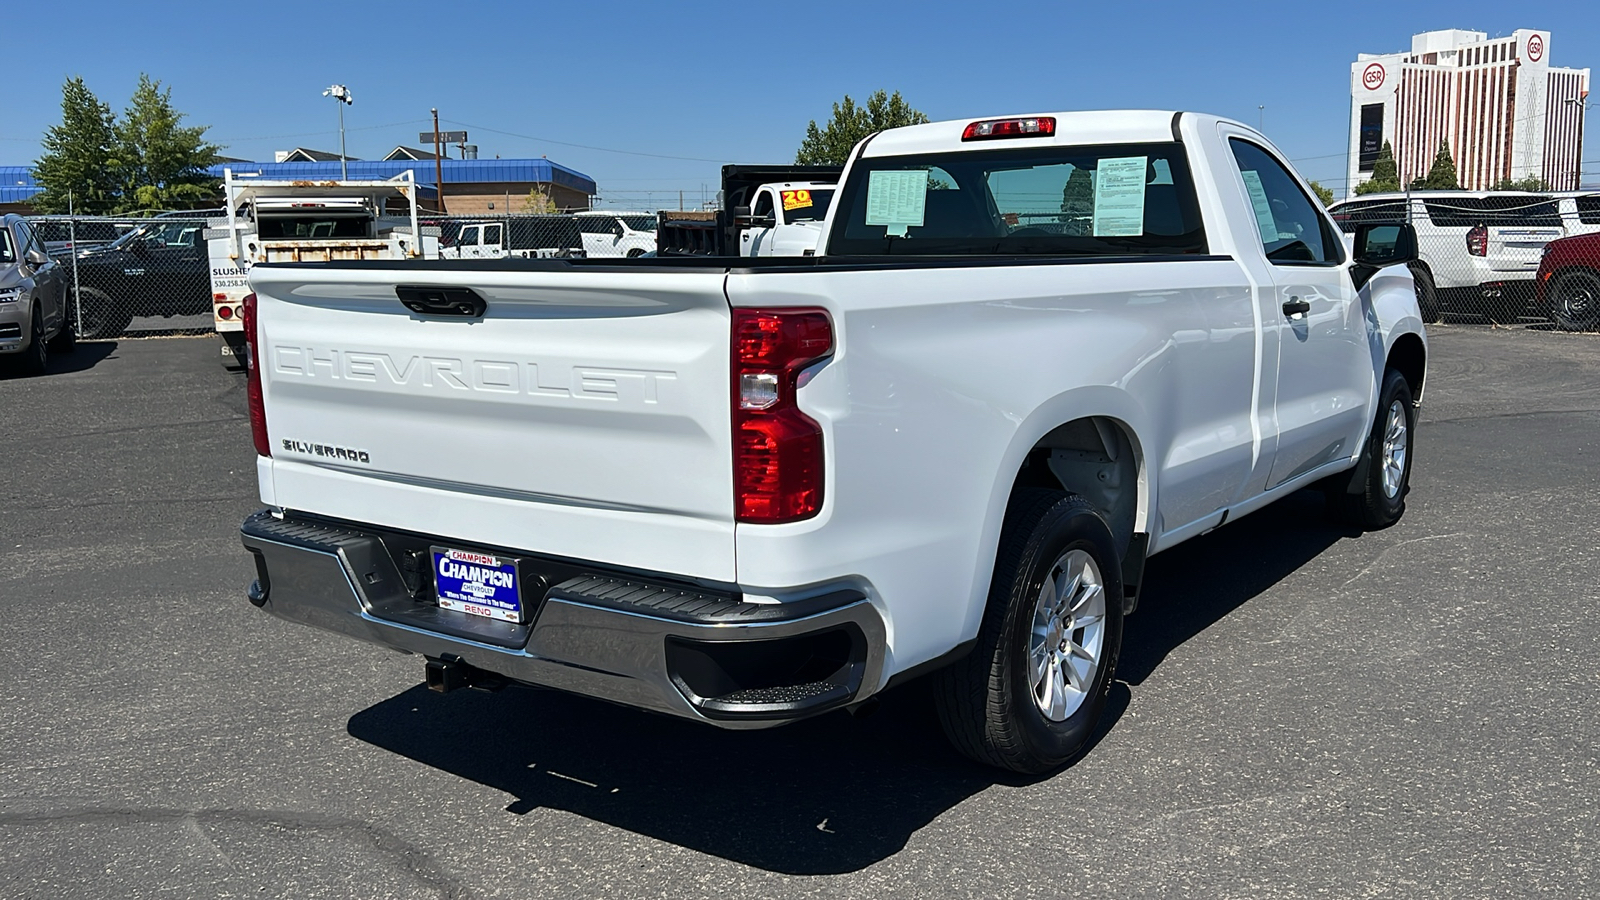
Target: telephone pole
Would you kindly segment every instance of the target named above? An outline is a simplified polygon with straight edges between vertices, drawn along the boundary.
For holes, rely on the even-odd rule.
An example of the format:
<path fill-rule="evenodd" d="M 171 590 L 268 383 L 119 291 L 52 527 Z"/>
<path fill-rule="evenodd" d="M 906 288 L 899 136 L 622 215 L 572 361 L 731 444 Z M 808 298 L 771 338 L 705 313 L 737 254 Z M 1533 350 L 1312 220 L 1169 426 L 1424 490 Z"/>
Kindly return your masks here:
<path fill-rule="evenodd" d="M 437 108 L 432 108 L 433 129 L 436 169 L 436 189 L 437 203 L 441 214 L 446 213 L 445 198 L 442 173 L 442 149 Z"/>

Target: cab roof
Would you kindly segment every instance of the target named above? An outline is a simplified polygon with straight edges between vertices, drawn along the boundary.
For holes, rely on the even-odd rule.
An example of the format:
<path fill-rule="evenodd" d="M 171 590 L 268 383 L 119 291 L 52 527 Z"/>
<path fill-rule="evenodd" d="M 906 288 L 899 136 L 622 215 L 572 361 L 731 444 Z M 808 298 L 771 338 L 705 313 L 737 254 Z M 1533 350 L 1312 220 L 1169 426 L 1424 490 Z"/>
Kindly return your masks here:
<path fill-rule="evenodd" d="M 890 129 L 880 133 L 870 140 L 861 155 L 868 158 L 961 150 L 1013 148 L 1030 146 L 1165 142 L 1174 140 L 1178 112 L 1155 110 L 1107 110 L 1102 111 L 1044 112 L 972 117 Z M 963 142 L 962 135 L 968 124 L 979 121 L 1041 117 L 1053 117 L 1056 121 L 1055 134 L 1050 137 L 1031 136 Z"/>

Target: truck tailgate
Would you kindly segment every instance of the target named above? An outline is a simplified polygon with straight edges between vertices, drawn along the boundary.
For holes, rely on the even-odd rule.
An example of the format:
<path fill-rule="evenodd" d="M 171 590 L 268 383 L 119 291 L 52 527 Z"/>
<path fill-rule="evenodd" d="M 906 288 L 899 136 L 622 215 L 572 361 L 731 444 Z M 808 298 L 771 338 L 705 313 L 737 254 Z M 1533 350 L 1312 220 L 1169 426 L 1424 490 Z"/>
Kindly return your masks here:
<path fill-rule="evenodd" d="M 258 304 L 264 403 L 273 458 L 261 464 L 263 497 L 278 506 L 458 540 L 729 582 L 734 580 L 729 364 L 730 315 L 721 271 L 503 271 L 411 264 L 402 268 L 257 266 L 250 273 Z M 488 305 L 480 319 L 416 315 L 400 304 L 395 286 L 432 284 L 472 288 Z"/>

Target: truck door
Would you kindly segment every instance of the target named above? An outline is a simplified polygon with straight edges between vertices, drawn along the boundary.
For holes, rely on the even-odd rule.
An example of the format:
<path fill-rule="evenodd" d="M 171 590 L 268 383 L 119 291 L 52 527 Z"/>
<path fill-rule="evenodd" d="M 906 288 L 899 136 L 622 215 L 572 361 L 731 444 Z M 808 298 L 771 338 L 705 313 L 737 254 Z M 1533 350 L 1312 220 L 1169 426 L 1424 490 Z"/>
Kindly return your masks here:
<path fill-rule="evenodd" d="M 142 255 L 145 273 L 142 284 L 147 293 L 152 313 L 166 316 L 202 314 L 211 310 L 209 261 L 203 239 L 204 221 L 196 219 L 167 222 L 152 230 L 145 240 Z"/>
<path fill-rule="evenodd" d="M 776 228 L 747 228 L 742 230 L 740 237 L 740 256 L 770 256 L 774 254 L 773 245 L 773 236 Z M 752 209 L 752 216 L 759 217 L 775 217 L 776 206 L 772 189 L 762 188 Z"/>
<path fill-rule="evenodd" d="M 1354 455 L 1368 427 L 1374 384 L 1366 312 L 1344 265 L 1345 249 L 1338 231 L 1313 202 L 1286 164 L 1243 134 L 1227 137 L 1239 177 L 1237 184 L 1254 219 L 1267 272 L 1272 279 L 1273 291 L 1263 293 L 1261 315 L 1264 337 L 1263 379 L 1268 378 L 1276 361 L 1275 421 L 1278 441 L 1263 488 L 1269 489 L 1325 464 Z"/>
<path fill-rule="evenodd" d="M 507 255 L 505 241 L 504 226 L 498 223 L 480 225 L 481 240 L 478 249 L 479 256 L 483 258 L 502 258 Z"/>

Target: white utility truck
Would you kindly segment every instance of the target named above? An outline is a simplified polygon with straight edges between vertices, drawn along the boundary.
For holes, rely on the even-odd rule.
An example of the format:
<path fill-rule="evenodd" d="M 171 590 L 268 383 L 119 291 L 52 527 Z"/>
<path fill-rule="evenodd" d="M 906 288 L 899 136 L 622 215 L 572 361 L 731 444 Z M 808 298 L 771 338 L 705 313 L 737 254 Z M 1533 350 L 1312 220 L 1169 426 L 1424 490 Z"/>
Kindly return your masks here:
<path fill-rule="evenodd" d="M 253 349 L 247 387 L 263 509 L 241 527 L 259 573 L 248 598 L 272 615 L 418 655 L 435 690 L 526 682 L 733 728 L 760 728 L 863 703 L 893 683 L 931 673 L 945 730 L 960 750 L 990 765 L 1045 772 L 1081 753 L 1103 708 L 1147 558 L 1308 486 L 1322 489 L 1333 512 L 1358 528 L 1384 528 L 1403 514 L 1428 348 L 1410 271 L 1416 233 L 1403 222 L 1358 227 L 1351 249 L 1287 158 L 1254 128 L 1203 114 L 1120 110 L 940 122 L 879 132 L 853 149 L 813 257 L 266 263 L 252 268 L 244 318 Z"/>
<path fill-rule="evenodd" d="M 241 303 L 248 290 L 248 270 L 257 263 L 430 259 L 438 258 L 437 228 L 419 227 L 415 174 L 408 170 L 388 180 L 302 181 L 269 180 L 235 175 L 231 169 L 224 169 L 225 208 L 223 217 L 209 221 L 207 231 L 214 325 L 223 342 L 221 350 L 225 365 L 242 366 L 244 346 Z"/>
<path fill-rule="evenodd" d="M 761 185 L 755 192 L 755 200 L 748 215 L 735 220 L 740 228 L 739 256 L 806 256 L 814 253 L 821 239 L 823 223 L 838 185 L 834 183 L 786 182 Z"/>

